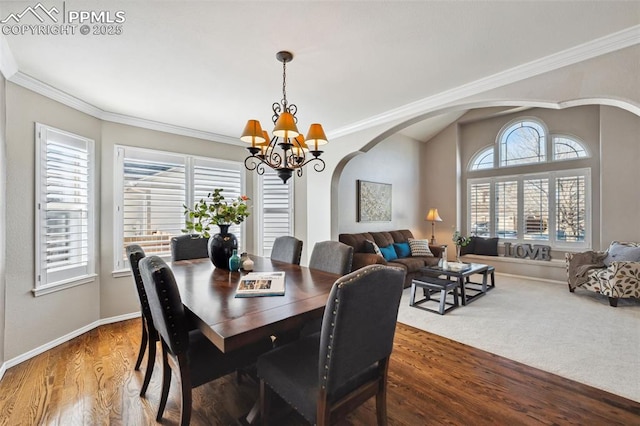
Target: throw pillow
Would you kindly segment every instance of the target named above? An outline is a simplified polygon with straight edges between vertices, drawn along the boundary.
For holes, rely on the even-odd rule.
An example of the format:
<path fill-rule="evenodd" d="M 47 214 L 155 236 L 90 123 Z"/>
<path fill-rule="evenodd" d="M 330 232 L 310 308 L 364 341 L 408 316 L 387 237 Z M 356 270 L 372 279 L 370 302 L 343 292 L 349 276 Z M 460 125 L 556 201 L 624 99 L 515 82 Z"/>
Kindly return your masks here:
<path fill-rule="evenodd" d="M 640 262 L 640 247 L 621 244 L 618 242 L 613 242 L 609 248 L 607 256 L 604 260 L 604 264 L 609 267 L 613 261 L 621 261 Z"/>
<path fill-rule="evenodd" d="M 497 247 L 499 238 L 498 237 L 492 238 L 481 238 L 479 237 L 475 239 L 474 254 L 481 255 L 494 256 L 498 256 L 498 251 Z"/>
<path fill-rule="evenodd" d="M 386 247 L 381 247 L 379 248 L 382 254 L 382 255 L 386 261 L 389 261 L 397 259 L 398 257 L 395 250 L 393 245 L 390 245 Z"/>
<path fill-rule="evenodd" d="M 432 257 L 434 256 L 429 247 L 429 240 L 421 240 L 417 239 L 409 238 L 408 243 L 410 247 L 411 255 L 414 256 L 427 256 Z"/>
<path fill-rule="evenodd" d="M 461 248 L 460 255 L 473 254 L 475 254 L 475 240 L 479 237 L 476 237 L 472 236 L 471 238 L 470 236 L 470 241 L 466 246 L 462 246 Z"/>
<path fill-rule="evenodd" d="M 382 256 L 382 252 L 381 252 L 379 247 L 378 246 L 375 242 L 369 240 L 365 240 L 364 246 L 365 246 L 366 253 L 373 253 Z"/>
<path fill-rule="evenodd" d="M 404 242 L 402 243 L 394 243 L 393 246 L 395 250 L 397 255 L 399 258 L 403 258 L 411 256 L 411 252 L 410 247 L 408 242 Z"/>

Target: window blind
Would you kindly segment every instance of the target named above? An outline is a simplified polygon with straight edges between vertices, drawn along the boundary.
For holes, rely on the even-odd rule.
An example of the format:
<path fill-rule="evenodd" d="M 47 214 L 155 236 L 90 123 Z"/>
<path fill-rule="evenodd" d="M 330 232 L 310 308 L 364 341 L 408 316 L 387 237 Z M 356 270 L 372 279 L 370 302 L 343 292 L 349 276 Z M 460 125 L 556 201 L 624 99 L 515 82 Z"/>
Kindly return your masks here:
<path fill-rule="evenodd" d="M 261 237 L 263 256 L 270 256 L 274 241 L 277 237 L 287 235 L 293 235 L 293 211 L 292 194 L 293 188 L 291 182 L 284 184 L 274 171 L 267 171 L 261 178 L 262 210 L 262 233 Z"/>
<path fill-rule="evenodd" d="M 185 203 L 186 187 L 185 183 L 186 175 L 185 160 L 182 156 L 123 148 L 123 180 L 122 225 L 124 244 L 122 255 L 125 256 L 124 247 L 130 244 L 139 244 L 148 255 L 170 256 L 170 237 L 179 234 L 184 226 L 183 204 Z"/>
<path fill-rule="evenodd" d="M 37 178 L 38 186 L 37 195 L 37 225 L 36 240 L 38 269 L 36 287 L 73 280 L 93 273 L 93 235 L 92 231 L 93 197 L 91 190 L 93 167 L 93 141 L 46 126 L 38 124 L 37 128 L 39 172 Z"/>

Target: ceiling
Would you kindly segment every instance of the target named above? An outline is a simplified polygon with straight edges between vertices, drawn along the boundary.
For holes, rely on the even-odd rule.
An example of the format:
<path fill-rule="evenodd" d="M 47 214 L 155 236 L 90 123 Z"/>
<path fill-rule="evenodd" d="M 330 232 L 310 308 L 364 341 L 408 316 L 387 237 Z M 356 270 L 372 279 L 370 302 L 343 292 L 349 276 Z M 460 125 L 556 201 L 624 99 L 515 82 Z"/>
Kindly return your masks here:
<path fill-rule="evenodd" d="M 274 56 L 280 50 L 290 50 L 295 57 L 287 67 L 287 98 L 298 107 L 299 128 L 305 132 L 311 122 L 322 122 L 328 134 L 430 97 L 640 24 L 640 2 L 636 1 L 450 1 L 286 2 L 146 1 L 129 2 L 107 1 L 41 1 L 46 8 L 55 5 L 62 10 L 123 11 L 126 18 L 120 35 L 4 35 L 20 72 L 105 111 L 237 138 L 248 118 L 257 118 L 270 130 L 271 105 L 282 98 L 282 66 Z M 458 117 L 459 113 L 420 122 L 403 131 L 416 140 L 425 140 Z M 18 13 L 36 2 L 0 2 L 0 20 L 10 13 Z"/>

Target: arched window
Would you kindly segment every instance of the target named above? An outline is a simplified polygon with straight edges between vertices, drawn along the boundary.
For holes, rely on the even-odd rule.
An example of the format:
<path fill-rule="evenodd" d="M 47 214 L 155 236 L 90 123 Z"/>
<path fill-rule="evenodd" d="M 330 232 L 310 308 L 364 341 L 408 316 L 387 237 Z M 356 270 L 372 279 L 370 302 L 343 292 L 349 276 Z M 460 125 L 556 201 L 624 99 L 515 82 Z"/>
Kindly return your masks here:
<path fill-rule="evenodd" d="M 494 151 L 493 147 L 489 147 L 485 149 L 478 152 L 474 157 L 471 162 L 470 170 L 477 170 L 490 169 L 494 168 Z"/>
<path fill-rule="evenodd" d="M 513 242 L 533 243 L 543 241 L 554 246 L 570 247 L 587 247 L 590 240 L 590 168 L 571 168 L 568 161 L 590 157 L 584 144 L 575 137 L 564 135 L 548 135 L 545 124 L 533 118 L 524 118 L 506 125 L 498 134 L 495 145 L 480 149 L 472 158 L 467 169 L 471 172 L 483 170 L 482 177 L 475 178 L 475 173 L 469 174 L 466 180 L 467 196 L 467 228 L 471 234 L 484 237 L 497 237 Z M 518 173 L 519 166 L 527 166 L 527 173 Z M 549 164 L 555 162 L 567 163 L 567 167 Z"/>
<path fill-rule="evenodd" d="M 552 137 L 553 153 L 553 160 L 563 160 L 581 158 L 588 157 L 587 153 L 583 145 L 578 141 L 570 136 L 558 135 Z"/>
<path fill-rule="evenodd" d="M 501 132 L 499 139 L 499 144 L 500 166 L 502 167 L 533 163 L 538 163 L 546 161 L 546 153 L 545 132 L 543 127 L 538 123 L 532 120 L 522 120 L 511 125 Z"/>

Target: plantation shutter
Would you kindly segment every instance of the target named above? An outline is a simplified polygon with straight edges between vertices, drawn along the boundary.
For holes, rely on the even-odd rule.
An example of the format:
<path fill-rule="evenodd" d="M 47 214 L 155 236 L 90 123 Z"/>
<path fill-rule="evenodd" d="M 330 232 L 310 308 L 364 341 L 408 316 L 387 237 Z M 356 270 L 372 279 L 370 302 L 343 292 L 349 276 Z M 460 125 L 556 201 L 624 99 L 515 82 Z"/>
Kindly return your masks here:
<path fill-rule="evenodd" d="M 67 283 L 94 274 L 93 218 L 94 202 L 92 187 L 93 183 L 94 149 L 92 140 L 73 135 L 41 124 L 36 124 L 36 132 L 38 148 L 37 153 L 36 198 L 37 202 L 36 215 L 37 226 L 36 239 L 36 256 L 37 268 L 36 287 Z"/>
<path fill-rule="evenodd" d="M 285 184 L 282 181 L 274 171 L 268 170 L 261 178 L 262 210 L 262 234 L 261 238 L 263 253 L 266 257 L 270 256 L 274 241 L 277 237 L 287 235 L 293 235 L 293 225 L 292 180 Z"/>
<path fill-rule="evenodd" d="M 477 183 L 469 185 L 469 205 L 471 232 L 472 235 L 485 237 L 490 235 L 491 229 L 491 197 L 490 193 L 491 187 L 490 183 Z"/>
<path fill-rule="evenodd" d="M 184 204 L 186 200 L 186 189 L 185 158 L 182 156 L 130 148 L 118 148 L 118 155 L 123 155 L 122 227 L 124 247 L 122 247 L 122 257 L 126 256 L 124 249 L 128 244 L 139 244 L 147 255 L 169 256 L 171 254 L 170 241 L 171 236 L 179 235 L 184 227 Z"/>
<path fill-rule="evenodd" d="M 207 197 L 216 188 L 222 188 L 222 194 L 226 201 L 230 203 L 243 194 L 242 181 L 242 173 L 241 169 L 238 165 L 224 162 L 200 158 L 196 158 L 194 162 L 194 194 L 193 198 L 194 202 Z M 234 234 L 238 240 L 239 248 L 239 252 L 246 251 L 244 247 L 243 230 L 243 226 L 234 224 L 229 228 L 229 232 Z M 219 232 L 218 226 L 212 226 L 211 232 L 212 235 Z"/>

